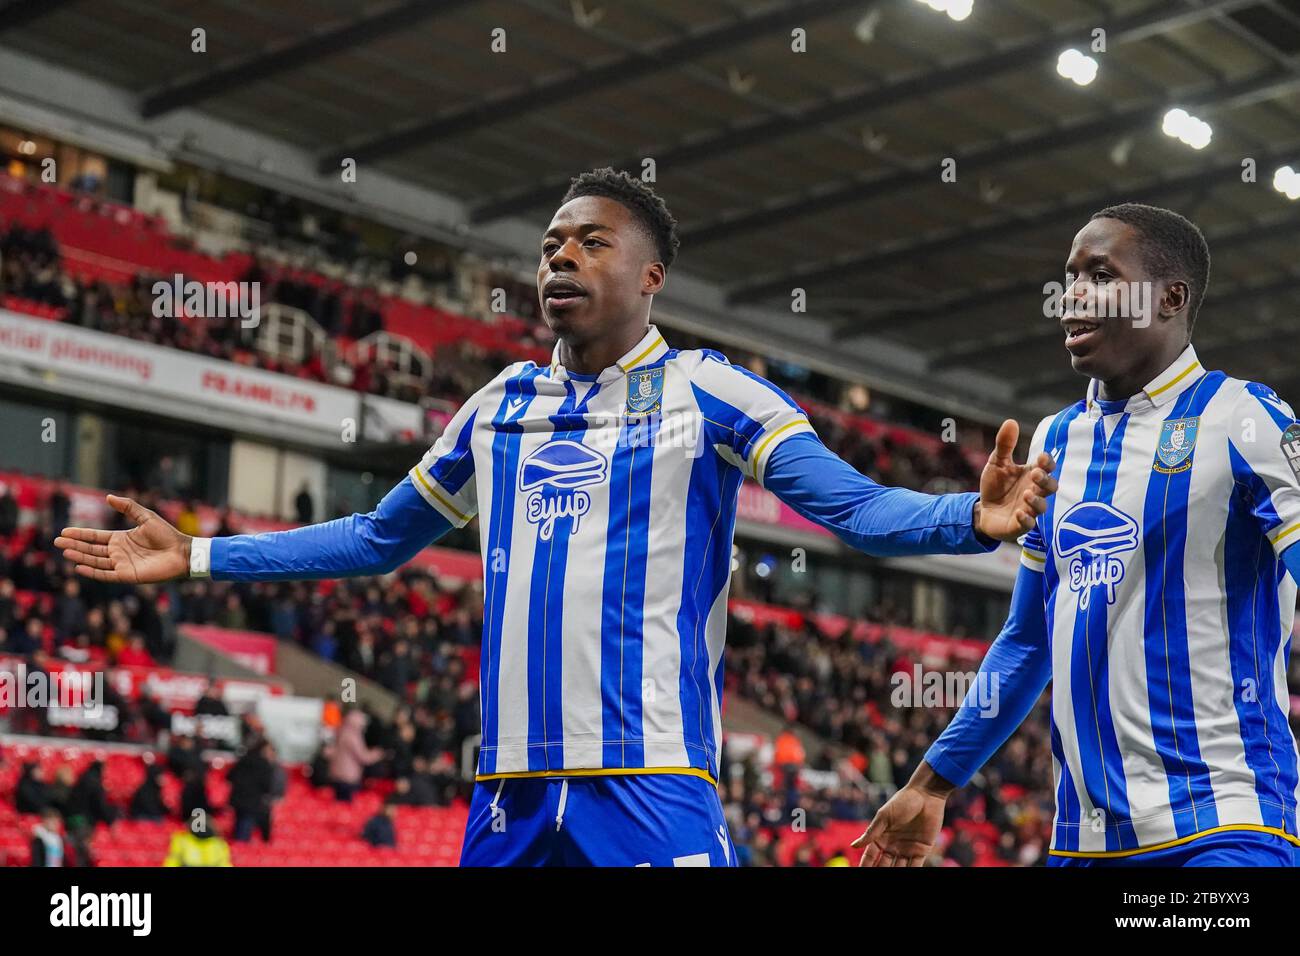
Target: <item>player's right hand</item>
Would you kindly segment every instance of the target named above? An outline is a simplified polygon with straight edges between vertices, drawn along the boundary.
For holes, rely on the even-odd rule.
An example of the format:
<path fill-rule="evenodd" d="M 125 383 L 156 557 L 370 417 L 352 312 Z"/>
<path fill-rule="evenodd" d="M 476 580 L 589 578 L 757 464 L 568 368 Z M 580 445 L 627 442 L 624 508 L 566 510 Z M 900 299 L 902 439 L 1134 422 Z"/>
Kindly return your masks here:
<path fill-rule="evenodd" d="M 136 527 L 128 531 L 110 531 L 73 527 L 64 529 L 53 545 L 62 550 L 64 558 L 74 562 L 76 574 L 102 582 L 139 584 L 161 582 L 189 575 L 190 537 L 183 534 L 157 514 L 131 499 L 107 495 L 108 504 L 135 523 Z"/>
<path fill-rule="evenodd" d="M 864 833 L 851 846 L 865 849 L 859 865 L 865 867 L 922 867 L 942 830 L 946 796 L 909 783 L 888 800 L 875 815 Z"/>

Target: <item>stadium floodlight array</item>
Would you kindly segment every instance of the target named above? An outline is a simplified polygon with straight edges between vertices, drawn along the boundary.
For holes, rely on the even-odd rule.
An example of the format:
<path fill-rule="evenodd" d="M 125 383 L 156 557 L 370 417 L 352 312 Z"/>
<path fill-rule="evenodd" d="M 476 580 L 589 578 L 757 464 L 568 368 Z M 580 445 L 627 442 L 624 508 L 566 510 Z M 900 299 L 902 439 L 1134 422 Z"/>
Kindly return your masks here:
<path fill-rule="evenodd" d="M 1292 201 L 1300 199 L 1300 174 L 1289 164 L 1276 169 L 1273 179 L 1273 187 Z"/>
<path fill-rule="evenodd" d="M 1061 53 L 1057 62 L 1057 72 L 1063 77 L 1071 80 L 1078 85 L 1085 86 L 1093 82 L 1098 72 L 1098 63 L 1096 59 L 1074 48 L 1070 48 Z"/>
<path fill-rule="evenodd" d="M 973 0 L 918 0 L 936 12 L 946 13 L 953 21 L 962 21 L 968 18 L 973 10 Z"/>
<path fill-rule="evenodd" d="M 1165 134 L 1177 139 L 1194 149 L 1201 150 L 1210 143 L 1212 136 L 1212 129 L 1209 124 L 1180 108 L 1175 108 L 1168 111 L 1163 118 L 1162 129 Z"/>

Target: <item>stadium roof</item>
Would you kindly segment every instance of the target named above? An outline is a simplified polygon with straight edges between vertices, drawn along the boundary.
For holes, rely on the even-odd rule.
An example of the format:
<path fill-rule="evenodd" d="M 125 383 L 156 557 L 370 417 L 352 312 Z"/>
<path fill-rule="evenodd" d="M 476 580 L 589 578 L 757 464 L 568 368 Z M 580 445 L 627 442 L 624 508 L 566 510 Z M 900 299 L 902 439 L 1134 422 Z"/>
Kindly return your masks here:
<path fill-rule="evenodd" d="M 639 172 L 646 157 L 655 159 L 658 186 L 683 225 L 680 270 L 718 291 L 721 313 L 771 316 L 830 360 L 861 359 L 862 368 L 950 402 L 979 394 L 979 383 L 999 382 L 1003 411 L 1047 410 L 1080 396 L 1054 321 L 1043 317 L 1043 283 L 1061 279 L 1071 237 L 1094 209 L 1130 199 L 1173 207 L 1197 221 L 1209 236 L 1214 270 L 1195 340 L 1206 364 L 1274 384 L 1285 397 L 1300 399 L 1297 304 L 1300 299 L 1300 207 L 1272 187 L 1273 170 L 1287 162 L 1300 170 L 1300 0 L 976 0 L 973 15 L 959 23 L 915 0 L 742 1 L 738 0 L 445 0 L 438 2 L 307 0 L 281 5 L 239 0 L 168 5 L 138 0 L 17 0 L 0 8 L 0 45 L 120 88 L 146 125 L 190 110 L 274 137 L 310 156 L 320 176 L 336 178 L 342 156 L 461 203 L 472 230 L 519 215 L 542 224 L 575 171 L 607 163 Z M 1213 124 L 1213 142 L 1198 151 L 1162 133 L 1162 116 L 1176 105 Z M 1081 87 L 1057 74 L 1057 56 L 1070 46 L 1099 62 L 1097 80 Z M 791 323 L 789 300 L 795 286 L 807 290 L 807 311 Z M 207 54 L 190 52 L 190 30 L 206 29 Z M 956 159 L 956 182 L 940 181 L 943 159 Z M 1242 182 L 1242 161 L 1255 159 L 1258 182 Z M 807 53 L 792 51 L 792 31 L 806 30 Z M 504 30 L 505 53 L 488 49 L 496 29 Z M 1104 30 L 1106 52 L 1092 52 L 1096 28 Z"/>

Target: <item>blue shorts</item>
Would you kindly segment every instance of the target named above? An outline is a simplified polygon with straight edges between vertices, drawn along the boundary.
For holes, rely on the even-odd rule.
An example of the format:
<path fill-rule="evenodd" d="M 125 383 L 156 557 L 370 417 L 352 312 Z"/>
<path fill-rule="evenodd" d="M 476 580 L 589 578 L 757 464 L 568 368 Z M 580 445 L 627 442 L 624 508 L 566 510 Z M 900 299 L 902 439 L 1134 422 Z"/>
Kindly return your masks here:
<path fill-rule="evenodd" d="M 506 778 L 478 783 L 474 788 L 460 861 L 460 866 L 735 866 L 736 857 L 715 785 L 700 777 L 675 774 L 641 774 L 633 775 L 526 778 Z"/>
<path fill-rule="evenodd" d="M 1047 866 L 1126 867 L 1291 867 L 1300 862 L 1300 849 L 1279 835 L 1254 831 L 1228 831 L 1206 836 L 1175 847 L 1144 852 L 1125 857 L 1083 858 L 1049 856 Z"/>

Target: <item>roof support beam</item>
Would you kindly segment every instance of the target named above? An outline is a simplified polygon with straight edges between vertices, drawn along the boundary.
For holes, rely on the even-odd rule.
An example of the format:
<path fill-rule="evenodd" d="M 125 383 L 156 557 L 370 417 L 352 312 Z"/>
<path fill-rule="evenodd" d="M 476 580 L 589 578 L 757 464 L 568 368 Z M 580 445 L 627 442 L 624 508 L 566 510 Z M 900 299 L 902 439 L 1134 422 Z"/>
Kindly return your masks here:
<path fill-rule="evenodd" d="M 224 61 L 211 70 L 183 78 L 145 93 L 141 102 L 141 116 L 151 118 L 307 65 L 314 61 L 343 52 L 399 30 L 409 29 L 430 16 L 444 14 L 466 5 L 473 0 L 387 0 L 358 17 L 328 23 L 304 37 L 297 36 L 277 41 L 251 53 Z"/>
<path fill-rule="evenodd" d="M 788 293 L 792 287 L 805 287 L 851 275 L 867 274 L 922 257 L 939 255 L 977 243 L 1075 220 L 1105 206 L 1139 195 L 1146 201 L 1184 191 L 1233 183 L 1240 184 L 1240 158 L 1229 157 L 1196 169 L 1178 174 L 1110 187 L 1067 202 L 1047 205 L 1034 213 L 1005 215 L 977 227 L 949 229 L 919 240 L 893 243 L 883 252 L 858 252 L 836 257 L 829 262 L 820 260 L 733 287 L 728 296 L 729 303 L 749 303 Z M 1255 158 L 1260 164 L 1292 158 L 1296 144 L 1270 150 Z"/>
<path fill-rule="evenodd" d="M 863 5 L 865 0 L 781 0 L 747 17 L 709 26 L 681 39 L 669 40 L 617 55 L 594 67 L 566 71 L 526 87 L 444 111 L 434 117 L 349 143 L 323 156 L 318 163 L 322 172 L 335 169 L 343 156 L 363 161 L 379 156 L 387 157 L 430 142 L 496 125 L 523 114 L 588 95 L 593 88 L 605 90 L 743 44 L 785 28 Z"/>
<path fill-rule="evenodd" d="M 11 0 L 0 7 L 0 33 L 17 29 L 44 17 L 67 5 L 72 0 Z"/>
<path fill-rule="evenodd" d="M 799 111 L 783 111 L 740 124 L 694 133 L 675 144 L 646 150 L 645 155 L 654 155 L 660 169 L 676 168 L 726 153 L 763 144 L 884 108 L 894 108 L 902 102 L 986 81 L 1058 55 L 1062 44 L 1096 28 L 1105 28 L 1109 48 L 1200 22 L 1221 12 L 1227 12 L 1258 2 L 1254 0 L 1210 0 L 1194 10 L 1178 3 L 1126 17 L 1114 17 L 1100 22 L 1076 23 L 986 54 L 969 57 L 952 65 L 869 86 L 855 93 L 814 103 Z M 483 222 L 534 207 L 550 200 L 568 183 L 568 177 L 559 175 L 493 196 L 471 210 L 471 221 Z M 617 168 L 634 168 L 640 164 L 641 156 L 630 156 L 610 163 Z"/>

